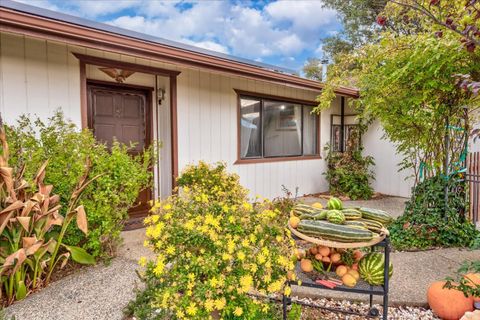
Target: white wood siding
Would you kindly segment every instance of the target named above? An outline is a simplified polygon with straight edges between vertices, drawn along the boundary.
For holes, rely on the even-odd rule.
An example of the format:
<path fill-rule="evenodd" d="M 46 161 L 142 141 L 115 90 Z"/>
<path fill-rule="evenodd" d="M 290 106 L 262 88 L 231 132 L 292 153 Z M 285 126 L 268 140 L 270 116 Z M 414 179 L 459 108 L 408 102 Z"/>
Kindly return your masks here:
<path fill-rule="evenodd" d="M 180 170 L 187 165 L 196 163 L 201 160 L 211 162 L 224 161 L 230 170 L 239 174 L 242 184 L 251 190 L 251 195 L 259 195 L 270 198 L 282 195 L 282 184 L 293 192 L 298 186 L 300 195 L 319 192 L 328 190 L 328 186 L 322 174 L 325 170 L 325 161 L 321 159 L 289 161 L 249 164 L 235 164 L 237 157 L 237 96 L 234 89 L 313 101 L 318 93 L 287 86 L 206 71 L 198 69 L 182 69 L 178 79 L 178 112 L 179 166 Z M 336 99 L 333 108 L 322 113 L 320 122 L 321 140 L 321 150 L 330 139 L 330 115 L 332 111 L 339 112 L 339 99 Z"/>
<path fill-rule="evenodd" d="M 277 84 L 197 69 L 180 67 L 165 63 L 55 42 L 2 33 L 0 44 L 0 111 L 7 122 L 12 123 L 22 114 L 27 113 L 37 114 L 44 118 L 52 115 L 55 109 L 62 108 L 68 118 L 80 127 L 81 123 L 80 106 L 80 78 L 78 61 L 71 53 L 76 52 L 113 59 L 181 71 L 177 86 L 179 169 L 202 160 L 209 162 L 225 161 L 230 171 L 240 174 L 242 184 L 251 190 L 252 196 L 257 194 L 270 198 L 282 195 L 282 184 L 292 191 L 298 186 L 300 195 L 326 191 L 328 186 L 324 179 L 325 163 L 322 159 L 249 164 L 233 164 L 237 159 L 237 96 L 233 89 L 237 89 L 286 97 L 314 100 L 318 92 Z M 158 184 L 156 188 L 158 195 L 164 196 L 170 193 L 171 179 L 169 92 L 168 79 L 159 77 L 158 86 L 166 90 L 167 98 L 154 112 L 154 136 L 164 144 L 160 154 Z M 322 155 L 324 145 L 330 141 L 330 113 L 339 113 L 339 98 L 331 108 L 321 114 L 320 129 L 320 136 Z M 154 76 L 146 74 L 137 73 L 127 79 L 126 83 L 155 87 Z M 108 81 L 112 80 L 94 66 L 87 66 L 87 78 Z"/>
<path fill-rule="evenodd" d="M 80 83 L 78 61 L 69 52 L 66 44 L 24 37 L 1 32 L 0 37 L 0 72 L 1 88 L 0 111 L 5 120 L 9 123 L 14 122 L 23 113 L 37 114 L 44 119 L 51 116 L 56 109 L 61 108 L 67 117 L 73 120 L 79 127 L 81 122 L 80 113 Z"/>

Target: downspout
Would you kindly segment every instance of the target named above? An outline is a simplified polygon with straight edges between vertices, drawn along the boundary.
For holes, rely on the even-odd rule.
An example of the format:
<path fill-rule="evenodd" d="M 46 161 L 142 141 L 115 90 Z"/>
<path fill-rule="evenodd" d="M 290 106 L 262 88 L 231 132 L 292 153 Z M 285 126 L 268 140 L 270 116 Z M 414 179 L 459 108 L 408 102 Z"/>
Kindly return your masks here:
<path fill-rule="evenodd" d="M 345 130 L 344 126 L 345 108 L 345 97 L 342 96 L 341 99 L 341 108 L 340 129 L 340 150 L 341 152 L 345 152 L 345 145 L 344 140 Z"/>
<path fill-rule="evenodd" d="M 155 152 L 158 157 L 156 165 L 156 169 L 157 177 L 156 181 L 157 189 L 157 197 L 160 198 L 161 194 L 161 187 L 160 166 L 160 160 L 159 141 L 160 134 L 159 115 L 159 108 L 160 106 L 158 96 L 158 76 L 159 75 L 155 74 L 155 104 L 156 108 L 155 108 L 156 130 Z"/>

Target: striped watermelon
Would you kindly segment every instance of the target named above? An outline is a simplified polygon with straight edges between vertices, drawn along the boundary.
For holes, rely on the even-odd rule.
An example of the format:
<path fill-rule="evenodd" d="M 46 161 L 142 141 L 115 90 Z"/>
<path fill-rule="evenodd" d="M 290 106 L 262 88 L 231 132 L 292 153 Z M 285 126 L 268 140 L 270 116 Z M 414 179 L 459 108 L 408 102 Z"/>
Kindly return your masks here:
<path fill-rule="evenodd" d="M 327 208 L 330 210 L 341 210 L 343 209 L 343 205 L 341 200 L 337 198 L 333 197 L 332 198 L 331 197 L 327 203 Z"/>
<path fill-rule="evenodd" d="M 373 252 L 365 255 L 360 261 L 358 266 L 361 277 L 368 283 L 372 285 L 380 285 L 384 284 L 384 266 L 385 268 L 384 254 L 379 252 Z M 393 273 L 393 266 L 390 262 L 389 271 L 389 279 Z"/>
<path fill-rule="evenodd" d="M 328 210 L 327 213 L 326 217 L 329 222 L 337 224 L 343 224 L 345 221 L 345 215 L 339 210 Z"/>

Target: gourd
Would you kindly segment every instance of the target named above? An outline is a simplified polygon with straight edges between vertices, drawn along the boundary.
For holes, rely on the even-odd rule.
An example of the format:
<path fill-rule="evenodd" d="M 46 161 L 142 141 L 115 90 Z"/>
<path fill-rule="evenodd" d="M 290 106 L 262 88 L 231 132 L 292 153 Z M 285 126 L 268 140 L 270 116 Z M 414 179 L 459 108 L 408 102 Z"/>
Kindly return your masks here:
<path fill-rule="evenodd" d="M 331 197 L 327 203 L 327 208 L 330 210 L 342 210 L 343 206 L 342 202 L 340 199 L 333 197 L 332 198 Z"/>
<path fill-rule="evenodd" d="M 351 287 L 355 287 L 355 286 L 357 283 L 357 281 L 353 275 L 349 273 L 346 273 L 346 274 L 342 276 L 342 281 L 345 286 Z"/>
<path fill-rule="evenodd" d="M 389 223 L 393 221 L 393 217 L 392 217 L 386 212 L 382 210 L 362 207 L 359 210 L 361 211 L 362 215 L 363 218 L 380 222 L 384 225 L 388 225 Z"/>
<path fill-rule="evenodd" d="M 372 232 L 368 230 L 363 230 L 347 226 L 334 224 L 326 221 L 308 220 L 301 220 L 297 228 L 300 232 L 316 237 L 320 237 L 324 239 L 329 240 L 341 242 L 359 242 L 368 241 L 372 240 L 373 236 Z"/>
<path fill-rule="evenodd" d="M 467 311 L 473 311 L 473 301 L 472 297 L 467 297 L 459 290 L 443 288 L 446 282 L 444 281 L 433 282 L 427 292 L 427 299 L 431 309 L 437 316 L 445 320 L 459 320 Z"/>
<path fill-rule="evenodd" d="M 359 262 L 358 270 L 361 276 L 366 282 L 372 285 L 382 285 L 384 282 L 384 273 L 385 263 L 384 254 L 377 252 L 367 253 Z M 390 262 L 389 269 L 389 277 L 391 277 L 393 273 L 393 266 Z"/>
<path fill-rule="evenodd" d="M 347 209 L 343 209 L 342 212 L 345 216 L 347 220 L 354 220 L 362 218 L 362 214 L 361 211 L 358 210 L 353 208 L 345 208 Z"/>
<path fill-rule="evenodd" d="M 318 209 L 323 209 L 323 205 L 321 203 L 317 202 L 315 203 L 314 204 L 313 202 L 312 207 Z"/>
<path fill-rule="evenodd" d="M 345 215 L 339 210 L 329 210 L 326 215 L 327 220 L 332 223 L 339 224 L 343 224 L 345 221 Z"/>
<path fill-rule="evenodd" d="M 298 228 L 297 227 L 300 221 L 300 218 L 293 216 L 291 218 L 290 216 L 289 222 L 290 226 L 294 228 Z"/>
<path fill-rule="evenodd" d="M 354 221 L 359 222 L 361 222 L 365 224 L 367 228 L 368 229 L 375 232 L 380 232 L 383 228 L 383 224 L 377 221 L 362 218 Z"/>
<path fill-rule="evenodd" d="M 344 222 L 344 226 L 345 225 L 355 228 L 366 229 L 368 230 L 367 224 L 361 221 L 353 220 L 348 220 Z"/>

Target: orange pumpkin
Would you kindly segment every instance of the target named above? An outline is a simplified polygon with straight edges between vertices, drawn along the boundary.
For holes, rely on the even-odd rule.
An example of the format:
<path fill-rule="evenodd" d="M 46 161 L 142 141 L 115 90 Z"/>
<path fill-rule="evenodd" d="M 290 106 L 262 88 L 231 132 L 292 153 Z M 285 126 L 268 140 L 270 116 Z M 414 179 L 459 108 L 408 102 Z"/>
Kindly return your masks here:
<path fill-rule="evenodd" d="M 480 273 L 468 273 L 463 277 L 472 282 L 470 284 L 473 288 L 475 285 L 480 286 Z M 480 302 L 480 297 L 475 297 L 473 298 L 474 302 Z"/>
<path fill-rule="evenodd" d="M 431 284 L 427 292 L 427 299 L 431 309 L 436 315 L 445 320 L 458 320 L 468 311 L 473 311 L 473 297 L 465 297 L 463 293 L 459 290 L 443 288 L 446 282 L 444 281 L 439 281 Z"/>

